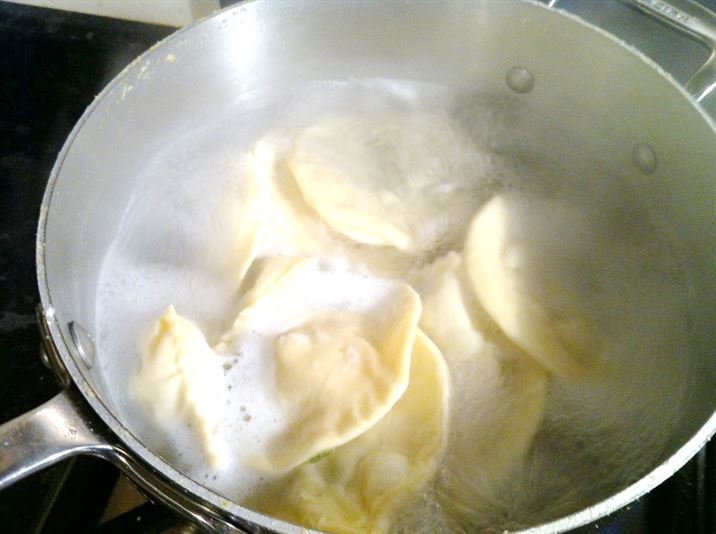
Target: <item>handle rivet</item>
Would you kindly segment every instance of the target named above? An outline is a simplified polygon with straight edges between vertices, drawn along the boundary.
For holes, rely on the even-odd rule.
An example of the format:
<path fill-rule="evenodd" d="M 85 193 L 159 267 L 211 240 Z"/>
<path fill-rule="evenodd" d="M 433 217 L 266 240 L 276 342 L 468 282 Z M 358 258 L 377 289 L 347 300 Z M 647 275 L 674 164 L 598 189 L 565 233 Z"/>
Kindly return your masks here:
<path fill-rule="evenodd" d="M 651 174 L 656 171 L 658 162 L 655 152 L 650 145 L 643 143 L 639 143 L 634 146 L 632 153 L 632 159 L 635 166 L 645 174 Z"/>
<path fill-rule="evenodd" d="M 506 82 L 509 88 L 515 92 L 521 94 L 529 93 L 534 88 L 535 80 L 531 73 L 523 67 L 515 66 L 508 70 L 506 76 Z"/>
<path fill-rule="evenodd" d="M 95 353 L 95 345 L 93 340 L 89 333 L 80 325 L 73 321 L 68 324 L 71 339 L 77 354 L 88 369 L 91 369 L 94 363 Z"/>

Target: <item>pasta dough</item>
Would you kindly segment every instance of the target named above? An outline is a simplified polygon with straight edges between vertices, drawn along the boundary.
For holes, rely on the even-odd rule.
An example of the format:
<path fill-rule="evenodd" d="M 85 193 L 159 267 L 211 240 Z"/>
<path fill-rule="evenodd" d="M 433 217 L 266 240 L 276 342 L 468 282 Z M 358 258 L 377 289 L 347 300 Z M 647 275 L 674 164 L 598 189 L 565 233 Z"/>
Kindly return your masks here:
<path fill-rule="evenodd" d="M 456 134 L 445 117 L 434 114 L 391 114 L 330 117 L 323 118 L 299 133 L 288 163 L 305 201 L 334 230 L 360 243 L 395 247 L 404 251 L 427 251 L 437 244 L 447 246 L 467 223 L 479 200 L 475 192 L 474 175 L 464 170 L 470 165 L 466 159 L 465 141 Z"/>
<path fill-rule="evenodd" d="M 265 177 L 257 173 L 253 155 L 247 154 L 223 164 L 228 172 L 217 180 L 207 171 L 199 170 L 192 180 L 170 180 L 171 176 L 156 176 L 142 186 L 142 191 L 131 203 L 125 217 L 128 230 L 123 236 L 122 246 L 134 260 L 164 270 L 180 269 L 193 272 L 212 283 L 221 284 L 223 290 L 232 297 L 236 294 L 264 236 L 267 219 L 267 191 Z M 206 202 L 197 202 L 197 198 L 205 198 L 207 183 L 211 183 L 212 194 Z M 161 189 L 166 181 L 171 184 L 169 191 Z M 158 189 L 163 192 L 157 199 Z"/>
<path fill-rule="evenodd" d="M 130 386 L 132 394 L 157 422 L 170 424 L 175 421 L 181 421 L 191 425 L 210 465 L 216 470 L 227 464 L 226 446 L 216 427 L 221 421 L 224 409 L 224 398 L 216 385 L 222 381 L 221 359 L 211 350 L 199 328 L 187 319 L 178 315 L 173 307 L 169 306 L 153 327 L 150 338 L 144 349 L 142 364 L 134 376 Z"/>
<path fill-rule="evenodd" d="M 570 262 L 569 254 L 564 251 L 566 244 L 576 240 L 547 240 L 544 235 L 556 233 L 558 227 L 573 229 L 580 227 L 579 217 L 562 212 L 557 204 L 535 199 L 521 200 L 509 194 L 495 197 L 482 208 L 472 223 L 464 249 L 467 272 L 482 305 L 509 338 L 549 370 L 559 376 L 575 379 L 583 377 L 596 365 L 600 346 L 596 324 L 588 318 L 582 303 L 583 299 L 559 277 L 560 269 Z M 539 221 L 550 221 L 540 233 Z"/>
<path fill-rule="evenodd" d="M 286 163 L 286 155 L 288 151 L 288 141 L 275 133 L 262 139 L 254 146 L 252 164 L 255 172 L 266 185 L 267 197 L 269 201 L 265 207 L 268 230 L 261 246 L 263 253 L 268 255 L 321 256 L 334 247 L 333 237 L 321 222 L 311 212 L 310 207 L 306 205 Z"/>
<path fill-rule="evenodd" d="M 454 412 L 450 422 L 449 444 L 440 478 L 436 484 L 439 501 L 450 517 L 468 524 L 477 509 L 499 502 L 503 497 L 502 490 L 511 483 L 511 478 L 523 465 L 544 415 L 548 380 L 547 372 L 524 354 L 498 342 L 487 342 L 481 352 L 453 368 L 454 386 L 453 404 L 461 408 Z"/>
<path fill-rule="evenodd" d="M 471 506 L 485 496 L 488 489 L 499 487 L 526 455 L 543 415 L 547 382 L 547 373 L 507 339 L 471 295 L 472 289 L 465 276 L 460 254 L 451 252 L 412 275 L 411 279 L 422 300 L 423 308 L 420 324 L 422 330 L 430 334 L 450 365 L 454 377 L 453 402 L 460 407 L 453 416 L 447 476 L 443 477 L 441 489 L 446 507 L 461 503 Z"/>
<path fill-rule="evenodd" d="M 433 476 L 443 455 L 446 439 L 449 386 L 447 368 L 439 351 L 426 335 L 419 332 L 413 346 L 409 385 L 404 394 L 387 415 L 368 431 L 316 461 L 302 464 L 283 479 L 272 484 L 269 488 L 254 495 L 247 504 L 263 512 L 309 527 L 339 533 L 386 532 L 396 511 L 423 488 Z"/>
<path fill-rule="evenodd" d="M 256 174 L 266 186 L 268 202 L 265 207 L 266 221 L 264 236 L 259 247 L 259 256 L 268 257 L 284 256 L 307 257 L 339 257 L 347 259 L 357 266 L 366 265 L 376 276 L 401 277 L 415 261 L 415 257 L 398 250 L 357 245 L 343 239 L 340 233 L 335 232 L 320 219 L 316 217 L 311 207 L 305 200 L 287 162 L 291 153 L 291 144 L 286 135 L 275 132 L 261 139 L 254 148 L 252 162 Z"/>
<path fill-rule="evenodd" d="M 232 209 L 228 210 L 231 214 L 231 223 L 227 229 L 228 234 L 232 237 L 227 248 L 224 252 L 224 261 L 234 270 L 237 290 L 241 284 L 248 270 L 256 256 L 259 245 L 263 237 L 267 222 L 268 192 L 268 185 L 266 177 L 260 172 L 260 166 L 255 163 L 256 156 L 254 153 L 252 164 L 240 182 L 243 184 L 242 191 L 238 192 L 233 201 Z"/>
<path fill-rule="evenodd" d="M 327 262 L 315 259 L 289 260 L 281 258 L 267 268 L 270 274 L 258 278 L 257 283 L 247 296 L 252 304 L 241 311 L 231 330 L 220 343 L 229 352 L 252 352 L 274 357 L 276 383 L 271 385 L 281 398 L 283 423 L 274 438 L 251 462 L 254 467 L 269 472 L 284 472 L 326 450 L 339 446 L 364 432 L 384 416 L 401 396 L 407 387 L 411 352 L 421 308 L 418 296 L 404 283 L 384 280 L 352 272 L 343 262 Z"/>
<path fill-rule="evenodd" d="M 444 256 L 410 276 L 412 285 L 420 295 L 423 309 L 419 323 L 422 330 L 434 341 L 450 364 L 457 364 L 467 358 L 473 357 L 484 347 L 485 341 L 483 337 L 475 328 L 468 303 L 469 295 L 463 288 L 462 262 L 459 253 L 450 252 Z"/>

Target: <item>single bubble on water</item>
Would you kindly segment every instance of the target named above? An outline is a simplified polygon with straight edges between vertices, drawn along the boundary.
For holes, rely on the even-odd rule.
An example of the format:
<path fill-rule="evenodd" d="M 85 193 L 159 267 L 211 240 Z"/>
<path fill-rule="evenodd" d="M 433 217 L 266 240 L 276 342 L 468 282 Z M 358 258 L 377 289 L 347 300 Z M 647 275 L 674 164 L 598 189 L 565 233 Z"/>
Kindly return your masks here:
<path fill-rule="evenodd" d="M 534 88 L 535 82 L 534 78 L 530 72 L 523 67 L 515 66 L 508 70 L 506 76 L 506 82 L 509 88 L 515 92 L 521 94 L 529 93 Z"/>

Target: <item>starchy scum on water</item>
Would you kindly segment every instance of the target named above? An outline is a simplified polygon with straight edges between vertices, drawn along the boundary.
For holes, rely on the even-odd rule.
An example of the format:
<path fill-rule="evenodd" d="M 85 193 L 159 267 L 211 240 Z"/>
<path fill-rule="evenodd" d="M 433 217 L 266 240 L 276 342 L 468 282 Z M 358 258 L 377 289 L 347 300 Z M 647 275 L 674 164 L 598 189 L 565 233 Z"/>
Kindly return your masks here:
<path fill-rule="evenodd" d="M 176 183 L 156 179 L 144 194 L 161 201 L 150 215 L 139 195 L 123 221 L 124 233 L 106 259 L 98 305 L 99 347 L 137 355 L 121 365 L 131 399 L 122 409 L 141 413 L 143 424 L 136 430 L 161 456 L 226 497 L 255 510 L 307 527 L 337 533 L 495 530 L 532 523 L 561 512 L 538 504 L 572 485 L 569 461 L 559 463 L 553 450 L 568 426 L 574 430 L 569 443 L 593 439 L 596 458 L 618 446 L 599 440 L 616 429 L 597 425 L 589 404 L 610 391 L 620 399 L 618 351 L 630 346 L 637 362 L 653 345 L 629 346 L 639 308 L 657 303 L 676 324 L 684 313 L 677 277 L 662 276 L 673 263 L 662 235 L 636 228 L 628 237 L 614 237 L 609 225 L 623 216 L 628 192 L 604 193 L 596 204 L 592 182 L 575 180 L 556 187 L 549 177 L 519 182 L 520 164 L 496 174 L 495 168 L 508 164 L 456 117 L 456 99 L 437 89 L 393 81 L 357 81 L 323 87 L 356 98 L 351 107 L 335 103 L 316 113 L 314 98 L 298 99 L 288 121 L 262 132 L 243 151 L 222 140 L 232 158 L 192 168 L 197 176 Z M 133 339 L 115 339 L 107 325 L 129 301 L 139 311 L 125 322 Z M 646 318 L 640 332 L 659 344 L 658 327 Z M 147 294 L 132 300 L 114 288 L 127 283 Z M 576 485 L 574 506 L 594 497 Z M 580 453 L 564 442 L 564 457 L 576 462 Z M 646 400 L 660 388 L 644 379 Z M 661 436 L 652 436 L 655 451 L 664 443 Z M 645 275 L 645 257 L 654 263 Z M 615 278 L 615 264 L 626 274 Z"/>

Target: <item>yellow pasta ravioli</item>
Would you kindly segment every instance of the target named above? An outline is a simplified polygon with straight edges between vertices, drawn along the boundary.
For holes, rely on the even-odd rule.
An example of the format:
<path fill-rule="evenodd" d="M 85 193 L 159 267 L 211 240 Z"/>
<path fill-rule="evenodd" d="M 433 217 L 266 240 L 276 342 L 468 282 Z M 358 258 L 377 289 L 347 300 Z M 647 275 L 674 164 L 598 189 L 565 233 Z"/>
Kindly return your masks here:
<path fill-rule="evenodd" d="M 217 431 L 224 409 L 223 398 L 218 394 L 216 386 L 222 381 L 221 359 L 212 351 L 198 327 L 187 319 L 177 314 L 174 308 L 170 305 L 154 325 L 148 342 L 145 346 L 142 362 L 132 379 L 130 389 L 134 397 L 160 424 L 181 421 L 191 425 L 210 465 L 214 468 L 220 468 L 227 460 L 226 445 Z"/>
<path fill-rule="evenodd" d="M 274 360 L 275 382 L 272 387 L 280 401 L 280 421 L 275 435 L 250 461 L 252 467 L 269 472 L 284 472 L 325 450 L 339 446 L 364 432 L 384 416 L 399 399 L 407 387 L 411 352 L 420 312 L 420 299 L 409 286 L 401 282 L 376 278 L 362 272 L 354 272 L 344 262 L 330 262 L 313 258 L 296 260 L 279 259 L 266 265 L 269 275 L 258 277 L 256 285 L 247 294 L 249 305 L 240 312 L 231 329 L 220 343 L 225 351 L 248 352 L 244 347 L 250 345 L 252 351 Z"/>
<path fill-rule="evenodd" d="M 404 251 L 415 252 L 430 250 L 437 243 L 444 247 L 466 225 L 479 200 L 475 190 L 474 172 L 464 171 L 469 165 L 465 158 L 464 140 L 454 132 L 446 118 L 434 113 L 412 114 L 395 112 L 391 114 L 324 117 L 299 133 L 288 159 L 289 167 L 307 204 L 334 230 L 357 242 L 372 245 L 391 246 Z"/>
<path fill-rule="evenodd" d="M 583 377 L 595 366 L 601 344 L 595 323 L 588 318 L 583 304 L 584 298 L 571 289 L 560 276 L 560 270 L 564 270 L 572 260 L 563 250 L 567 245 L 566 239 L 559 243 L 548 234 L 564 233 L 564 227 L 575 229 L 580 226 L 579 214 L 563 214 L 558 203 L 534 199 L 522 200 L 515 195 L 501 195 L 495 197 L 482 208 L 473 221 L 465 244 L 464 253 L 467 273 L 482 305 L 509 338 L 548 370 L 559 376 L 574 379 Z"/>
<path fill-rule="evenodd" d="M 372 428 L 356 438 L 315 461 L 302 464 L 281 480 L 273 482 L 269 488 L 253 495 L 247 504 L 265 513 L 312 528 L 338 533 L 387 532 L 398 510 L 422 490 L 434 475 L 442 458 L 446 441 L 449 383 L 447 368 L 439 351 L 426 335 L 419 332 L 413 346 L 409 386 L 392 410 Z"/>

